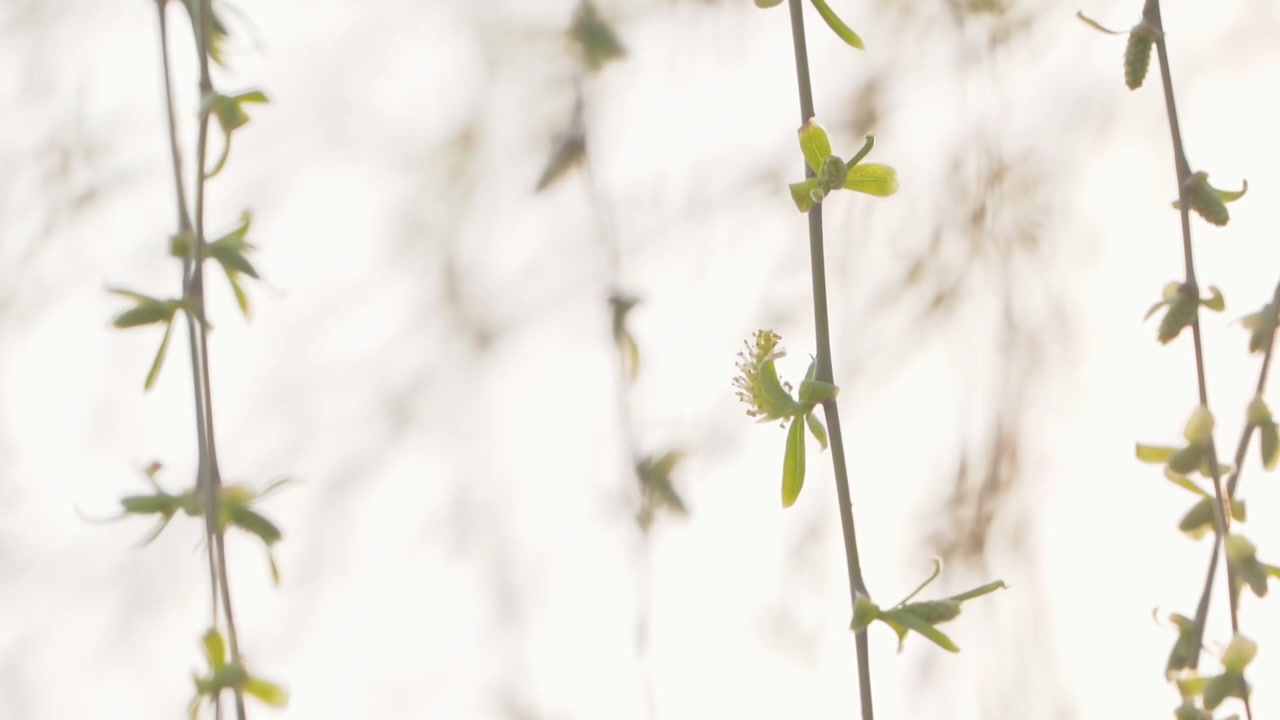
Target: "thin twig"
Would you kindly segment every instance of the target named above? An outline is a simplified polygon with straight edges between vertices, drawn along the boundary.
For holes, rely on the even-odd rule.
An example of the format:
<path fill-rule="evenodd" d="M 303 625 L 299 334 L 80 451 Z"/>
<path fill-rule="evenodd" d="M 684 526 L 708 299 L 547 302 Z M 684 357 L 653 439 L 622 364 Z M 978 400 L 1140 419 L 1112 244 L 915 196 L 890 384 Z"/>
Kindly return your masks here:
<path fill-rule="evenodd" d="M 592 205 L 607 258 L 606 262 L 611 296 L 606 300 L 611 316 L 618 312 L 614 305 L 620 291 L 621 249 L 608 203 L 600 187 L 594 167 L 590 144 L 585 141 L 586 94 L 585 79 L 576 81 L 572 133 L 583 133 L 584 143 L 582 169 L 584 183 Z M 650 538 L 646 527 L 640 540 L 638 592 L 636 616 L 636 653 L 640 668 L 641 689 L 646 719 L 657 719 L 656 692 L 650 646 L 652 618 L 652 567 Z M 629 458 L 629 477 L 641 482 L 639 467 L 642 459 L 633 416 L 630 387 L 630 366 L 623 346 L 614 338 L 619 426 Z M 645 500 L 641 484 L 641 504 Z"/>
<path fill-rule="evenodd" d="M 188 208 L 185 184 L 182 174 L 182 163 L 177 134 L 169 55 L 168 26 L 166 13 L 168 0 L 156 0 L 159 19 L 159 27 L 171 158 L 174 176 L 179 229 L 180 234 L 189 235 L 193 234 L 193 226 Z M 201 473 L 205 465 L 207 451 L 203 406 L 204 397 L 198 364 L 194 361 L 198 356 L 199 337 L 193 323 L 188 323 L 188 336 L 190 349 L 198 441 L 198 463 Z M 216 628 L 221 626 L 219 608 L 219 577 L 216 545 L 207 542 L 210 577 L 212 625 Z M 184 296 L 189 296 L 190 256 L 184 258 Z M 198 480 L 199 487 L 204 487 L 202 480 Z"/>
<path fill-rule="evenodd" d="M 204 222 L 209 115 L 207 100 L 213 93 L 209 64 L 212 13 L 211 0 L 194 0 L 192 6 L 200 74 L 199 82 L 200 96 L 199 128 L 197 137 L 194 218 L 194 234 L 187 288 L 200 338 L 198 351 L 192 355 L 193 374 L 200 379 L 202 400 L 196 407 L 202 415 L 203 439 L 205 446 L 201 475 L 204 485 L 207 542 L 216 548 L 218 581 L 231 661 L 240 665 L 241 657 L 228 579 L 224 532 L 219 517 L 222 484 L 217 461 L 213 421 L 208 352 L 208 330 L 204 292 L 205 231 Z M 234 691 L 238 720 L 245 720 L 246 714 L 243 691 L 237 687 Z"/>
<path fill-rule="evenodd" d="M 846 557 L 851 603 L 855 607 L 859 594 L 869 595 L 862 575 L 857 546 L 850 489 L 837 402 L 833 397 L 822 403 L 830 434 L 830 443 Z M 816 380 L 833 384 L 832 357 L 828 313 L 821 204 L 817 204 L 808 212 L 811 267 L 817 352 L 815 374 Z M 815 117 L 804 26 L 802 3 L 798 0 L 789 0 L 790 15 L 802 125 Z M 873 720 L 873 709 L 867 633 L 865 628 L 855 634 L 860 702 L 863 720 Z M 806 177 L 814 177 L 814 171 L 806 164 Z"/>
<path fill-rule="evenodd" d="M 1179 206 L 1186 278 L 1181 291 L 1198 301 L 1200 296 L 1195 271 L 1191 234 L 1188 195 L 1191 172 L 1181 135 L 1174 94 L 1167 46 L 1159 0 L 1146 0 L 1143 12 L 1144 20 L 1153 31 L 1172 143 L 1179 198 Z M 1207 617 L 1210 593 L 1216 570 L 1218 554 L 1230 529 L 1230 493 L 1223 483 L 1214 441 L 1210 436 L 1207 451 L 1216 500 L 1215 537 L 1205 584 L 1195 621 L 1195 640 L 1190 666 L 1194 670 L 1198 664 Z M 1209 408 L 1199 311 L 1197 304 L 1195 318 L 1191 324 L 1200 405 Z M 1238 608 L 1235 571 L 1227 561 L 1226 570 L 1232 634 L 1239 634 Z M 1248 428 L 1237 451 L 1237 464 L 1246 449 L 1252 428 Z M 1247 717 L 1253 718 L 1247 698 L 1245 704 Z M 1238 463 L 1235 472 L 1238 478 L 1239 468 Z"/>

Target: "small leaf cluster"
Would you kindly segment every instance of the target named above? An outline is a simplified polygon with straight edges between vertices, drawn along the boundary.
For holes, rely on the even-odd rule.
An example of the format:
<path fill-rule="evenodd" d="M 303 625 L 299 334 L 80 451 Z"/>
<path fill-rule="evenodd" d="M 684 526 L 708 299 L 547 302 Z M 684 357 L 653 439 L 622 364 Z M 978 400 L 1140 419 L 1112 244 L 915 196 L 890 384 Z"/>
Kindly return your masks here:
<path fill-rule="evenodd" d="M 1184 283 L 1170 282 L 1163 288 L 1162 299 L 1153 304 L 1144 317 L 1145 321 L 1160 311 L 1164 311 L 1158 330 L 1157 339 L 1162 344 L 1167 344 L 1180 335 L 1182 331 L 1197 321 L 1199 308 L 1204 307 L 1217 313 L 1225 310 L 1225 298 L 1217 287 L 1210 286 L 1210 297 L 1204 298 L 1198 297 L 1190 286 Z"/>
<path fill-rule="evenodd" d="M 738 398 L 748 406 L 747 414 L 763 422 L 778 420 L 785 427 L 790 423 L 785 445 L 782 487 L 782 503 L 784 508 L 793 505 L 803 487 L 805 472 L 806 427 L 825 451 L 828 443 L 826 428 L 814 412 L 817 406 L 836 397 L 839 389 L 831 383 L 815 380 L 816 358 L 812 360 L 800 387 L 798 397 L 792 397 L 792 386 L 780 380 L 775 364 L 786 352 L 779 346 L 780 336 L 770 330 L 758 330 L 754 336 L 754 343 L 744 341 L 745 349 L 739 353 L 738 374 L 733 381 Z M 803 424 L 795 421 L 803 417 Z"/>
<path fill-rule="evenodd" d="M 195 301 L 189 298 L 158 298 L 124 288 L 109 288 L 109 292 L 130 299 L 134 306 L 118 313 L 111 323 L 118 329 L 124 329 L 158 325 L 164 325 L 164 333 L 144 383 L 144 389 L 149 390 L 154 386 L 164 362 L 172 333 L 174 320 L 179 310 L 185 312 L 191 322 L 198 322 L 201 315 L 197 310 Z M 244 211 L 236 227 L 213 242 L 206 242 L 203 257 L 215 259 L 222 268 L 234 293 L 239 307 L 246 318 L 250 316 L 250 303 L 244 287 L 243 276 L 260 279 L 258 272 L 246 256 L 257 248 L 246 240 L 252 221 L 252 213 Z M 169 244 L 170 254 L 178 259 L 191 256 L 195 235 L 187 229 L 172 235 Z"/>
<path fill-rule="evenodd" d="M 288 694 L 281 686 L 254 675 L 242 663 L 228 659 L 226 642 L 216 629 L 209 629 L 202 639 L 202 650 L 209 669 L 204 676 L 193 674 L 196 693 L 188 707 L 189 720 L 198 720 L 202 705 L 213 704 L 222 691 L 229 690 L 251 696 L 272 707 L 281 708 L 288 704 Z"/>
<path fill-rule="evenodd" d="M 1216 226 L 1225 226 L 1229 221 L 1229 213 L 1225 205 L 1240 199 L 1248 192 L 1248 180 L 1242 181 L 1242 187 L 1239 191 L 1218 189 L 1208 182 L 1208 173 L 1201 171 L 1192 173 L 1188 176 L 1184 184 L 1184 193 L 1187 198 L 1189 208 L 1194 211 L 1207 221 Z M 1180 202 L 1176 200 L 1170 205 L 1175 209 L 1180 209 Z"/>
<path fill-rule="evenodd" d="M 1161 33 L 1144 18 L 1127 32 L 1110 29 L 1077 11 L 1077 17 L 1092 28 L 1109 35 L 1128 35 L 1124 60 L 1125 83 L 1133 91 L 1142 86 L 1148 73 L 1153 48 L 1156 42 L 1161 40 Z M 1240 191 L 1219 190 L 1208 183 L 1208 173 L 1201 171 L 1192 173 L 1185 179 L 1183 190 L 1190 209 L 1212 224 L 1218 226 L 1227 225 L 1230 216 L 1225 205 L 1244 196 L 1248 187 L 1247 180 Z M 1173 201 L 1173 208 L 1179 209 L 1179 201 Z"/>
<path fill-rule="evenodd" d="M 913 631 L 949 652 L 959 652 L 959 647 L 936 626 L 956 619 L 960 614 L 965 601 L 1007 588 L 1003 581 L 995 581 L 956 595 L 940 599 L 911 602 L 913 598 L 941 574 L 941 562 L 936 560 L 934 573 L 911 594 L 889 609 L 883 609 L 862 593 L 856 598 L 851 629 L 856 632 L 865 629 L 874 621 L 884 622 L 898 636 L 900 653 L 904 645 L 906 636 Z"/>
<path fill-rule="evenodd" d="M 259 90 L 251 90 L 228 96 L 214 91 L 206 95 L 201 109 L 202 113 L 208 114 L 215 118 L 223 133 L 223 149 L 214 167 L 205 173 L 206 178 L 213 178 L 223 169 L 230 153 L 232 134 L 248 123 L 250 119 L 244 107 L 249 104 L 265 104 L 269 102 L 267 96 Z"/>
<path fill-rule="evenodd" d="M 258 538 L 266 548 L 273 580 L 279 584 L 279 571 L 272 552 L 273 546 L 284 537 L 278 526 L 255 509 L 255 503 L 289 482 L 287 478 L 270 483 L 260 491 L 243 484 L 228 484 L 220 487 L 219 529 L 235 527 Z M 153 541 L 179 512 L 193 518 L 204 517 L 204 490 L 194 487 L 178 494 L 171 494 L 162 488 L 156 478 L 161 468 L 160 463 L 153 463 L 144 474 L 154 491 L 149 494 L 127 496 L 121 499 L 122 512 L 118 519 L 130 516 L 151 515 L 157 517 L 157 523 L 143 541 L 144 545 Z"/>
<path fill-rule="evenodd" d="M 1256 656 L 1257 644 L 1242 635 L 1236 635 L 1222 653 L 1221 660 L 1223 671 L 1215 675 L 1203 676 L 1193 672 L 1180 677 L 1176 683 L 1183 700 L 1181 705 L 1175 709 L 1175 720 L 1213 720 L 1212 711 L 1216 709 L 1228 698 L 1248 699 L 1251 688 L 1244 676 L 1244 671 Z M 1183 617 L 1179 626 L 1190 626 L 1193 622 Z M 1239 716 L 1233 714 L 1223 720 L 1238 720 Z M 1197 704 L 1197 699 L 1203 706 L 1202 710 Z"/>
<path fill-rule="evenodd" d="M 636 515 L 636 521 L 642 531 L 648 532 L 658 514 L 664 512 L 681 517 L 687 516 L 688 510 L 686 504 L 676 488 L 673 477 L 676 468 L 683 457 L 683 453 L 676 451 L 670 451 L 656 456 L 651 455 L 643 457 L 636 462 L 635 469 L 636 476 L 641 486 L 641 506 Z"/>
<path fill-rule="evenodd" d="M 798 210 L 803 213 L 808 212 L 829 194 L 837 190 L 845 189 L 880 197 L 888 197 L 897 192 L 899 185 L 895 169 L 890 166 L 876 163 L 860 163 L 874 145 L 874 136 L 868 135 L 862 148 L 847 162 L 833 153 L 828 135 L 821 125 L 811 119 L 798 130 L 800 146 L 807 165 L 815 173 L 814 177 L 789 185 L 791 196 Z"/>

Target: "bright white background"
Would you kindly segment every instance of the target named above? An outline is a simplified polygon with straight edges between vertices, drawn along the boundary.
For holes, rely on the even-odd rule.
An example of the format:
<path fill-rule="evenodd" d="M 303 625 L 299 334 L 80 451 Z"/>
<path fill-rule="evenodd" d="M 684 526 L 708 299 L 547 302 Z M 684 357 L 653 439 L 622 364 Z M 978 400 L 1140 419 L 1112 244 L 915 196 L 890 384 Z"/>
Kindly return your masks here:
<path fill-rule="evenodd" d="M 828 456 L 811 455 L 805 493 L 790 511 L 777 503 L 783 431 L 750 423 L 730 390 L 735 352 L 756 327 L 774 327 L 792 352 L 783 376 L 796 379 L 813 347 L 804 220 L 791 208 L 784 183 L 799 176 L 796 97 L 786 13 L 741 2 L 601 2 L 629 52 L 586 85 L 594 177 L 621 246 L 620 283 L 646 300 L 632 315 L 645 364 L 631 406 L 642 451 L 687 450 L 677 476 L 692 515 L 659 521 L 647 545 L 635 529 L 605 305 L 608 257 L 581 172 L 536 195 L 531 189 L 571 108 L 575 61 L 562 35 L 576 2 L 263 1 L 241 5 L 222 89 L 261 87 L 273 98 L 237 136 L 228 169 L 211 185 L 210 226 L 223 229 L 248 206 L 267 288 L 254 287 L 255 317 L 244 323 L 219 277 L 211 281 L 214 402 L 223 472 L 232 481 L 300 480 L 263 507 L 287 532 L 277 551 L 284 581 L 273 588 L 259 546 L 233 539 L 229 549 L 242 644 L 254 669 L 290 688 L 287 711 L 250 710 L 255 718 L 644 718 L 647 672 L 661 720 L 854 717 L 858 700 L 842 551 Z M 1174 634 L 1151 619 L 1152 608 L 1192 613 L 1209 549 L 1175 533 L 1190 498 L 1133 459 L 1133 441 L 1175 442 L 1196 399 L 1189 337 L 1162 348 L 1140 316 L 1182 268 L 1168 135 L 1157 81 L 1133 94 L 1121 84 L 1123 40 L 1095 34 L 1071 17 L 1077 5 L 1029 1 L 960 22 L 948 2 L 834 3 L 870 48 L 851 52 L 809 14 L 818 111 L 839 149 L 856 147 L 865 128 L 851 126 L 866 78 L 879 78 L 874 158 L 898 167 L 903 190 L 890 200 L 835 196 L 828 214 L 836 366 L 867 580 L 879 600 L 891 604 L 928 573 L 934 533 L 963 449 L 981 446 L 1004 375 L 997 329 L 1004 309 L 988 264 L 971 267 L 954 310 L 939 322 L 911 324 L 928 292 L 884 293 L 973 181 L 964 170 L 993 148 L 1038 170 L 987 207 L 997 227 L 1005 205 L 1036 207 L 1038 247 L 1014 274 L 1012 303 L 1046 344 L 1021 400 L 1019 477 L 994 523 L 984 567 L 953 565 L 937 589 L 951 593 L 999 576 L 1012 588 L 971 605 L 948 630 L 965 652 L 953 657 L 912 636 L 901 654 L 883 626 L 870 631 L 878 713 L 883 718 L 1105 718 L 1166 716 L 1177 700 L 1162 671 Z M 108 283 L 161 294 L 178 292 L 178 267 L 164 252 L 174 219 L 152 2 L 4 0 L 0 12 L 0 566 L 0 718 L 171 718 L 184 711 L 209 609 L 198 523 L 179 520 L 141 552 L 146 520 L 93 526 L 75 512 L 109 516 L 121 496 L 146 490 L 138 468 L 157 458 L 172 490 L 190 482 L 194 451 L 185 345 L 178 334 L 157 388 L 140 391 L 158 331 L 111 331 Z M 1224 288 L 1229 312 L 1204 321 L 1211 396 L 1224 455 L 1234 448 L 1258 366 L 1235 319 L 1263 304 L 1280 275 L 1280 94 L 1280 7 L 1168 1 L 1165 10 L 1187 151 L 1221 186 L 1251 185 L 1226 230 L 1195 224 L 1200 280 Z M 1264 679 L 1280 673 L 1280 605 L 1246 596 L 1241 624 L 1257 640 L 1255 718 L 1280 713 L 1280 699 Z M 1263 560 L 1280 558 L 1279 494 L 1252 454 L 1241 484 Z M 176 12 L 174 49 L 184 142 L 195 135 L 192 51 Z M 981 238 L 948 229 L 930 262 L 958 263 Z M 1136 21 L 1140 1 L 1087 5 L 1086 12 L 1118 28 Z M 642 597 L 652 604 L 649 661 L 636 659 L 633 624 Z M 1227 639 L 1221 594 L 1210 639 Z"/>

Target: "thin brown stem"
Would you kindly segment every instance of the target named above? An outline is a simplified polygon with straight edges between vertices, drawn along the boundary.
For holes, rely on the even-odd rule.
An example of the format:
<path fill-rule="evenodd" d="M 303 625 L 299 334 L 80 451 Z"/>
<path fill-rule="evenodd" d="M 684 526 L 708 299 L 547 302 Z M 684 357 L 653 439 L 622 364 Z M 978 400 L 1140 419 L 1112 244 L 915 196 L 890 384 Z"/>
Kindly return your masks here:
<path fill-rule="evenodd" d="M 194 236 L 191 247 L 187 290 L 199 336 L 198 350 L 193 354 L 193 375 L 199 378 L 201 401 L 197 406 L 202 416 L 203 439 L 206 449 L 201 475 L 203 481 L 207 542 L 216 549 L 217 578 L 231 662 L 241 664 L 241 658 L 227 570 L 224 531 L 220 520 L 221 490 L 222 485 L 217 459 L 213 417 L 208 351 L 208 326 L 205 307 L 204 284 L 204 263 L 206 258 L 205 207 L 207 179 L 205 167 L 208 153 L 209 119 L 207 100 L 214 92 L 210 74 L 211 0 L 193 0 L 193 16 L 199 64 L 199 85 L 201 104 L 195 161 L 196 169 L 194 210 L 193 214 Z M 245 720 L 246 714 L 243 691 L 236 687 L 234 694 L 238 720 Z"/>
<path fill-rule="evenodd" d="M 171 159 L 174 176 L 179 233 L 185 235 L 193 234 L 193 225 L 188 208 L 185 184 L 182 173 L 181 153 L 177 135 L 175 105 L 172 89 L 168 36 L 167 7 L 168 0 L 157 0 L 162 65 L 165 89 L 166 111 Z M 200 488 L 206 487 L 202 478 L 208 452 L 206 439 L 203 385 L 199 365 L 196 361 L 199 351 L 199 336 L 194 322 L 188 322 L 189 353 L 192 360 L 192 370 L 194 401 L 196 412 L 198 463 L 199 468 L 197 483 Z M 221 626 L 219 591 L 218 550 L 214 543 L 206 542 L 207 556 L 209 565 L 212 625 L 216 628 Z M 184 297 L 190 297 L 190 256 L 184 259 L 183 279 Z"/>
<path fill-rule="evenodd" d="M 857 545 L 850 488 L 837 402 L 834 398 L 822 402 L 830 436 L 830 446 L 838 498 L 838 505 L 844 541 L 851 606 L 856 607 L 858 595 L 869 595 L 862 574 Z M 815 379 L 833 384 L 832 357 L 826 284 L 822 214 L 820 204 L 814 206 L 808 214 L 812 282 L 817 350 Z M 803 17 L 803 7 L 800 0 L 789 0 L 790 15 L 802 125 L 815 117 Z M 873 720 L 873 708 L 867 633 L 865 628 L 855 634 L 861 713 L 863 720 Z M 815 172 L 805 164 L 806 177 L 812 177 Z"/>
<path fill-rule="evenodd" d="M 1186 279 L 1181 292 L 1198 300 L 1200 295 L 1195 270 L 1189 211 L 1188 192 L 1191 173 L 1182 138 L 1173 87 L 1166 36 L 1164 30 L 1159 0 L 1146 0 L 1143 13 L 1145 23 L 1153 30 L 1173 151 L 1179 198 L 1179 207 Z M 1210 437 L 1208 449 L 1208 461 L 1211 468 L 1216 502 L 1215 525 L 1215 538 L 1205 584 L 1194 625 L 1196 636 L 1190 667 L 1195 668 L 1198 664 L 1209 604 L 1209 598 L 1216 569 L 1218 553 L 1230 529 L 1230 493 L 1224 484 L 1214 442 Z M 1202 336 L 1197 305 L 1196 316 L 1191 325 L 1200 404 L 1207 409 L 1209 405 Z M 1231 627 L 1233 632 L 1239 634 L 1239 623 L 1235 571 L 1227 561 L 1226 570 Z M 1242 458 L 1251 432 L 1246 432 L 1244 439 L 1246 444 L 1237 450 L 1237 458 Z M 1247 700 L 1246 712 L 1252 717 Z"/>

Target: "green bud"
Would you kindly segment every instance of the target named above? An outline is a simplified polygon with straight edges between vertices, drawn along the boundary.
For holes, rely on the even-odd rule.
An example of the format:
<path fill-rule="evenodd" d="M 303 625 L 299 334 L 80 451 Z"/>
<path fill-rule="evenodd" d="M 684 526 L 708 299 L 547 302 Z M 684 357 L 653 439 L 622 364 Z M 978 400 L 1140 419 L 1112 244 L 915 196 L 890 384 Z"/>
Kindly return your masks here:
<path fill-rule="evenodd" d="M 1219 194 L 1208 182 L 1208 174 L 1202 171 L 1195 173 L 1187 179 L 1186 193 L 1189 207 L 1197 212 L 1207 221 L 1217 226 L 1225 226 L 1229 220 L 1229 214 L 1225 204 Z"/>
<path fill-rule="evenodd" d="M 1189 443 L 1199 446 L 1207 446 L 1211 440 L 1214 427 L 1214 418 L 1206 406 L 1200 405 L 1193 413 L 1187 422 L 1184 431 L 1184 436 Z"/>

